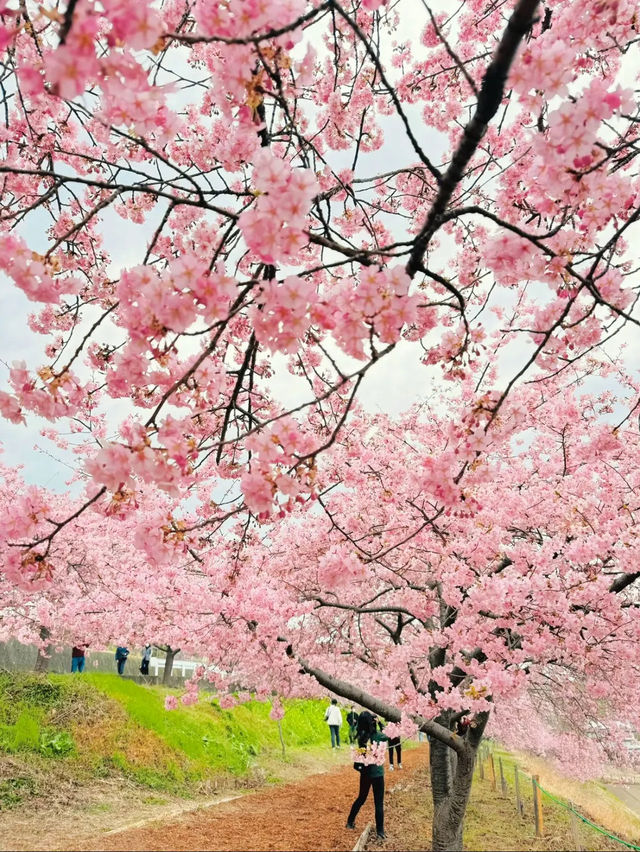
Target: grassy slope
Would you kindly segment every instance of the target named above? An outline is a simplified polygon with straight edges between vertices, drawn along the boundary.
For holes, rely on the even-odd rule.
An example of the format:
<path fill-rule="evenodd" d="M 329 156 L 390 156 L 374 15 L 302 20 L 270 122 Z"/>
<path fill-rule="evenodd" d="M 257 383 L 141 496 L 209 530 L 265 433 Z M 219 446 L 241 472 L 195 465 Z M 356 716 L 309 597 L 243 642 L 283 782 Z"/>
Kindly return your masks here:
<path fill-rule="evenodd" d="M 508 781 L 513 775 L 513 761 L 530 774 L 539 774 L 541 787 L 560 799 L 573 802 L 576 809 L 596 824 L 606 827 L 609 831 L 640 845 L 640 818 L 623 805 L 617 797 L 601 783 L 597 781 L 591 781 L 584 783 L 563 776 L 542 759 L 526 753 L 508 754 L 496 748 L 496 758 L 502 754 Z M 588 837 L 592 831 L 588 826 L 580 824 L 579 829 Z M 527 778 L 528 789 L 530 782 Z"/>
<path fill-rule="evenodd" d="M 35 676 L 0 673 L 0 807 L 17 804 L 31 794 L 44 792 L 43 778 L 50 775 L 86 782 L 95 777 L 124 776 L 153 789 L 185 794 L 207 790 L 215 784 L 250 779 L 263 759 L 282 752 L 277 724 L 268 717 L 270 706 L 256 701 L 225 711 L 206 693 L 198 704 L 169 712 L 164 709 L 164 697 L 171 691 L 158 687 L 145 687 L 114 675 L 100 674 Z M 315 701 L 288 701 L 281 729 L 289 757 L 326 744 L 327 730 L 323 718 L 324 703 Z"/>
<path fill-rule="evenodd" d="M 493 753 L 497 788 L 494 792 L 488 760 L 485 764 L 485 777 L 482 781 L 476 769 L 472 796 L 467 814 L 465 841 L 467 848 L 480 850 L 499 849 L 571 849 L 582 848 L 591 850 L 610 849 L 624 850 L 624 846 L 612 840 L 572 815 L 561 803 L 573 802 L 575 809 L 600 826 L 623 839 L 637 843 L 640 838 L 640 819 L 635 816 L 613 795 L 596 782 L 583 783 L 565 778 L 557 773 L 545 762 L 524 754 L 515 756 L 494 744 Z M 553 796 L 557 802 L 545 794 L 541 795 L 544 835 L 536 839 L 532 832 L 534 827 L 532 773 L 539 774 L 541 787 Z M 519 785 L 524 810 L 522 818 L 518 817 L 515 805 L 515 764 L 519 767 Z M 499 768 L 500 759 L 506 784 L 506 796 L 502 796 Z M 491 810 L 491 820 L 486 819 L 487 808 Z M 503 844 L 506 838 L 510 838 L 511 846 Z"/>
<path fill-rule="evenodd" d="M 582 849 L 603 852 L 607 850 L 624 852 L 625 847 L 577 821 L 572 822 L 570 815 L 566 809 L 545 797 L 542 803 L 544 825 L 542 837 L 536 837 L 533 813 L 533 801 L 531 780 L 521 774 L 520 778 L 524 812 L 519 816 L 515 803 L 513 771 L 506 752 L 501 752 L 507 785 L 507 793 L 503 797 L 499 777 L 494 791 L 486 763 L 484 780 L 476 770 L 465 820 L 464 849 L 476 852 L 553 852 Z M 401 849 L 431 849 L 432 808 L 429 773 L 426 767 L 418 770 L 410 781 L 402 782 L 397 790 L 390 794 L 386 807 L 389 818 L 390 840 L 383 847 L 390 852 Z M 637 835 L 631 830 L 625 837 L 632 842 Z M 494 753 L 497 765 L 498 749 Z"/>

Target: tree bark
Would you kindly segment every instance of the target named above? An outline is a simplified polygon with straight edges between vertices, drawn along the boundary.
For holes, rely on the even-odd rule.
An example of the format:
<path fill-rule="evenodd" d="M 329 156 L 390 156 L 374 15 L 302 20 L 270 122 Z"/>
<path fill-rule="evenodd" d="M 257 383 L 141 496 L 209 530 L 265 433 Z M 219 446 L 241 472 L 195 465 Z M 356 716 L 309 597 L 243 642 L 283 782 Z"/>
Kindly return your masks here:
<path fill-rule="evenodd" d="M 451 763 L 449 756 L 450 749 L 447 745 L 436 739 L 432 739 L 430 750 L 430 772 L 433 803 L 435 808 L 448 799 L 450 795 L 453 779 Z"/>
<path fill-rule="evenodd" d="M 434 757 L 433 742 L 431 751 L 432 759 L 431 772 L 433 785 L 434 775 L 437 780 L 438 788 L 433 787 L 434 811 L 432 830 L 432 849 L 436 852 L 463 852 L 463 833 L 464 819 L 472 782 L 475 753 L 476 749 L 470 747 L 461 755 L 457 753 L 455 776 L 451 771 L 452 763 L 448 753 L 451 749 L 439 743 Z M 448 783 L 449 793 L 444 796 L 444 790 Z"/>
<path fill-rule="evenodd" d="M 489 716 L 486 712 L 475 715 L 465 735 L 458 737 L 463 747 L 454 751 L 443 743 L 436 740 L 431 741 L 431 777 L 434 812 L 432 831 L 432 851 L 437 852 L 462 852 L 464 820 L 472 783 L 476 755 Z"/>
<path fill-rule="evenodd" d="M 174 660 L 177 655 L 180 651 L 180 649 L 172 649 L 170 645 L 164 648 L 166 654 L 165 665 L 163 675 L 163 684 L 166 685 L 171 677 Z"/>
<path fill-rule="evenodd" d="M 38 648 L 37 656 L 34 667 L 34 671 L 37 673 L 45 673 L 49 671 L 50 658 L 53 648 L 49 643 L 44 649 Z M 50 637 L 50 632 L 48 628 L 42 626 L 39 633 L 41 641 L 45 641 Z"/>

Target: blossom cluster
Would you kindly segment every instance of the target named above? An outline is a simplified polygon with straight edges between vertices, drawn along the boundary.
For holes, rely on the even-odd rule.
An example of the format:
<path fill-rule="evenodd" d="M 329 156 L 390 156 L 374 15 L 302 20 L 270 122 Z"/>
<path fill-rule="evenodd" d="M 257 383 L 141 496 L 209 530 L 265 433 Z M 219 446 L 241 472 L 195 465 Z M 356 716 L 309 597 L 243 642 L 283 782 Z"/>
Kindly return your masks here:
<path fill-rule="evenodd" d="M 61 274 L 54 262 L 30 249 L 25 240 L 13 233 L 0 235 L 0 270 L 10 276 L 17 287 L 21 289 L 31 301 L 58 304 L 63 294 L 75 294 L 80 288 L 80 282 L 73 276 Z"/>
<path fill-rule="evenodd" d="M 365 357 L 364 341 L 369 339 L 371 330 L 385 343 L 397 343 L 404 327 L 417 321 L 421 300 L 420 294 L 409 294 L 410 278 L 400 265 L 386 268 L 367 267 L 362 270 L 354 286 L 338 286 L 331 293 L 335 311 L 333 315 L 333 335 L 348 354 L 358 358 Z"/>
<path fill-rule="evenodd" d="M 253 183 L 256 199 L 240 215 L 238 223 L 247 244 L 254 254 L 264 263 L 273 264 L 295 258 L 307 242 L 304 231 L 307 217 L 311 203 L 317 191 L 316 179 L 310 170 L 292 168 L 289 163 L 273 154 L 270 149 L 262 149 L 253 156 Z"/>
<path fill-rule="evenodd" d="M 360 763 L 366 765 L 384 765 L 386 757 L 387 746 L 385 741 L 370 741 L 364 748 L 352 746 L 350 750 L 352 762 Z"/>

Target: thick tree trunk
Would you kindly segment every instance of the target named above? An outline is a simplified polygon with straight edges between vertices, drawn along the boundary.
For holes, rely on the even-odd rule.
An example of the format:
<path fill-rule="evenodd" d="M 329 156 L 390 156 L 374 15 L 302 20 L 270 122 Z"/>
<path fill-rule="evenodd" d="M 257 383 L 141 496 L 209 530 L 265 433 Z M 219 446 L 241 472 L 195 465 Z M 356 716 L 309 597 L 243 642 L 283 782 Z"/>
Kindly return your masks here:
<path fill-rule="evenodd" d="M 168 645 L 165 650 L 166 654 L 165 664 L 163 676 L 163 684 L 167 684 L 171 676 L 173 667 L 174 660 L 177 655 L 180 651 L 180 649 L 173 649 Z"/>
<path fill-rule="evenodd" d="M 473 777 L 473 769 L 476 750 L 470 743 L 463 754 L 455 755 L 455 775 L 452 771 L 452 761 L 449 754 L 451 750 L 446 746 L 433 742 L 431 750 L 431 766 L 432 792 L 434 803 L 434 813 L 432 831 L 432 849 L 436 852 L 462 852 L 464 819 Z M 448 786 L 448 794 L 444 793 Z"/>
<path fill-rule="evenodd" d="M 445 744 L 436 739 L 431 740 L 430 755 L 430 769 L 432 793 L 434 808 L 447 801 L 450 795 L 453 778 L 449 754 L 452 750 Z"/>
<path fill-rule="evenodd" d="M 37 673 L 45 673 L 49 671 L 50 656 L 53 649 L 53 645 L 47 645 L 44 650 L 39 647 L 34 667 L 34 671 Z M 46 641 L 50 635 L 50 631 L 45 627 L 40 627 L 40 637 L 42 641 Z"/>
<path fill-rule="evenodd" d="M 481 713 L 473 717 L 467 731 L 459 737 L 458 741 L 463 748 L 454 749 L 433 737 L 431 743 L 430 756 L 430 767 L 434 813 L 432 829 L 432 852 L 462 852 L 464 819 L 471 789 L 476 754 L 488 719 L 489 713 Z M 445 714 L 438 720 L 447 725 L 449 717 Z"/>

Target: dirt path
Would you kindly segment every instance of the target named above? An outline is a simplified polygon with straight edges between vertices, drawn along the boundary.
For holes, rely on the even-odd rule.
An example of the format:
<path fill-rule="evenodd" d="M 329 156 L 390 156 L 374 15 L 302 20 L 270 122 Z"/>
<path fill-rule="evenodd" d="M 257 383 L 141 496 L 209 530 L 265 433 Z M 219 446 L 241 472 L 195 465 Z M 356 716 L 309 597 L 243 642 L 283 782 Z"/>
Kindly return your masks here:
<path fill-rule="evenodd" d="M 358 777 L 349 760 L 349 752 L 345 749 L 341 757 L 341 767 L 332 771 L 314 775 L 295 783 L 263 789 L 222 804 L 186 814 L 176 819 L 152 823 L 138 828 L 106 833 L 83 840 L 74 839 L 72 846 L 58 845 L 56 849 L 95 850 L 257 850 L 323 850 L 340 852 L 352 849 L 361 830 L 373 817 L 373 801 L 367 801 L 358 818 L 358 832 L 349 831 L 345 826 L 348 810 L 357 792 Z M 426 748 L 414 748 L 403 755 L 403 770 L 385 774 L 389 791 L 413 774 L 425 762 Z M 389 802 L 386 811 L 386 828 L 391 840 L 394 833 L 394 810 Z"/>

